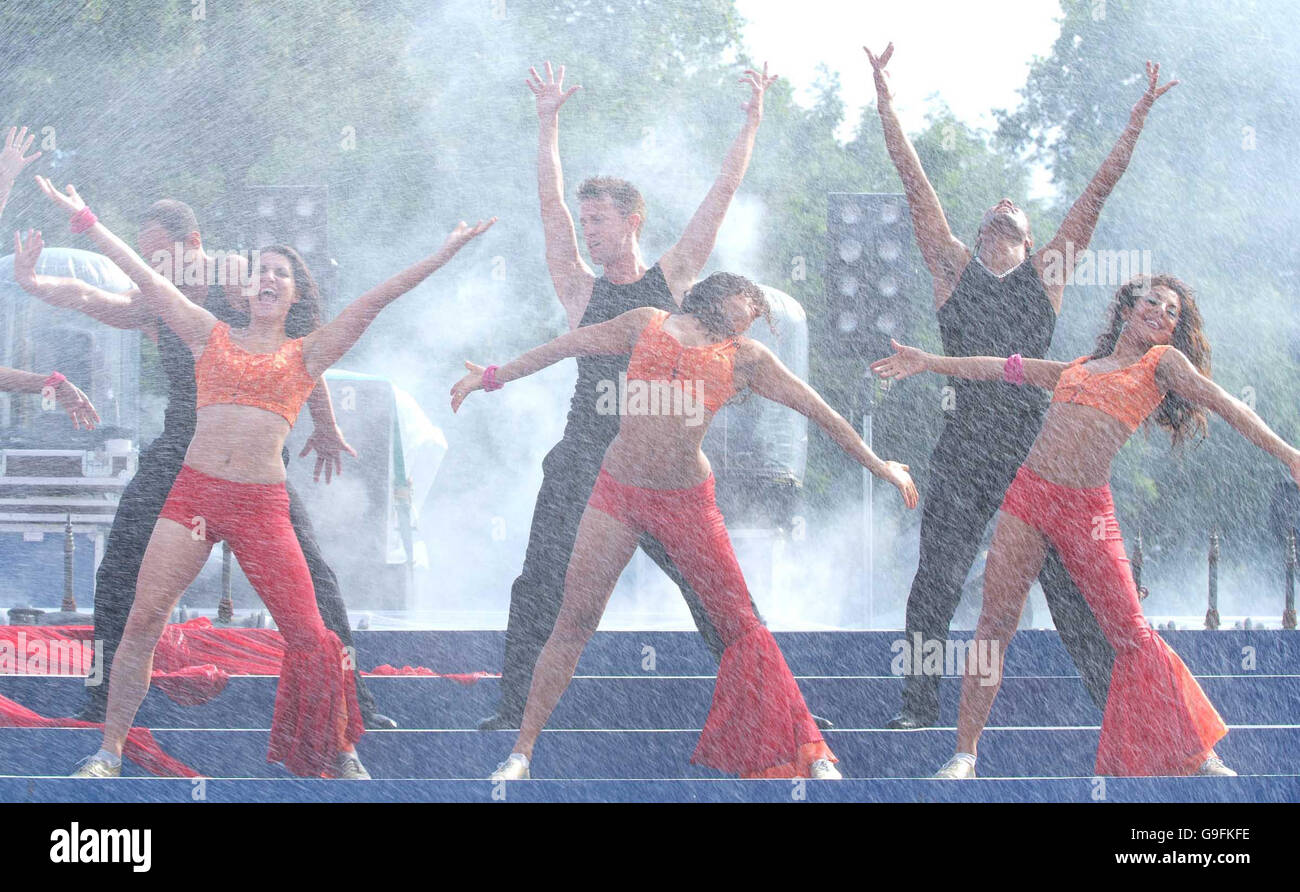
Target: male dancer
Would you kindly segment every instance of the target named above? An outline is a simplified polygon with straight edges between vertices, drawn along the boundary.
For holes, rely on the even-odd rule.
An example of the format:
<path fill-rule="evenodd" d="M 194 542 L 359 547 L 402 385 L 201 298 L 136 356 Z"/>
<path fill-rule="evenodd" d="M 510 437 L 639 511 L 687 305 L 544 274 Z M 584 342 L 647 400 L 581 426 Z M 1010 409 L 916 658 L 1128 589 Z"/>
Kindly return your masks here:
<path fill-rule="evenodd" d="M 580 255 L 574 221 L 565 203 L 558 133 L 558 110 L 579 87 L 563 88 L 564 66 L 556 74 L 547 61 L 545 79 L 533 68 L 527 84 L 535 96 L 539 123 L 539 191 L 548 269 L 571 328 L 605 322 L 633 308 L 651 306 L 675 312 L 711 254 L 720 226 L 747 169 L 762 116 L 764 92 L 776 77 L 748 69 L 741 81 L 752 89 L 743 127 L 728 151 L 720 174 L 679 239 L 653 267 L 646 267 L 638 241 L 646 213 L 644 198 L 630 182 L 610 177 L 588 178 L 578 189 L 582 232 L 593 264 L 604 269 L 598 278 Z M 480 730 L 518 729 L 538 655 L 554 627 L 563 596 L 565 574 L 581 518 L 607 448 L 618 432 L 619 418 L 596 413 L 599 381 L 617 381 L 627 366 L 627 356 L 578 357 L 579 373 L 563 437 L 543 461 L 544 480 L 536 502 L 524 565 L 512 588 L 498 711 L 480 724 Z M 717 660 L 725 649 L 697 595 L 655 539 L 643 535 L 639 544 L 680 588 L 699 631 Z"/>
<path fill-rule="evenodd" d="M 39 247 L 39 233 L 34 246 L 30 234 L 26 251 L 16 241 L 15 278 L 24 289 L 53 306 L 76 309 L 112 327 L 141 330 L 157 343 L 169 390 L 163 433 L 140 453 L 137 471 L 121 497 L 97 575 L 94 608 L 95 639 L 103 641 L 103 665 L 98 676 L 106 681 L 135 596 L 137 576 L 154 526 L 180 468 L 196 424 L 196 387 L 193 356 L 187 346 L 150 311 L 137 289 L 120 295 L 106 292 L 77 279 L 39 275 L 33 270 Z M 189 299 L 205 307 L 222 321 L 236 327 L 247 325 L 247 299 L 240 284 L 247 271 L 238 255 L 226 256 L 232 263 L 215 282 L 207 280 L 213 259 L 204 251 L 194 210 L 182 202 L 166 199 L 153 204 L 143 219 L 137 240 L 139 253 L 150 263 L 163 256 L 170 257 L 170 278 Z M 289 485 L 291 520 L 310 571 L 322 619 L 348 649 L 353 647 L 346 610 L 336 576 L 323 557 L 299 498 Z M 327 480 L 342 468 L 342 452 L 356 454 L 337 427 L 327 386 L 322 378 L 308 400 L 315 428 L 300 455 L 317 450 L 316 477 L 324 464 Z M 395 729 L 395 721 L 377 712 L 374 700 L 362 680 L 357 666 L 357 695 L 366 728 Z M 103 722 L 109 685 L 89 686 L 87 703 L 78 719 Z M 185 270 L 204 270 L 199 284 Z"/>
<path fill-rule="evenodd" d="M 1148 87 L 1133 109 L 1127 126 L 1088 186 L 1070 209 L 1053 239 L 1043 249 L 1031 254 L 1033 243 L 1026 214 L 1006 197 L 985 213 L 972 251 L 952 234 L 938 199 L 893 109 L 885 68 L 893 52 L 892 42 L 879 58 L 864 46 L 871 63 L 887 148 L 903 182 L 920 251 L 931 274 L 944 352 L 954 356 L 985 355 L 1043 358 L 1049 346 L 1067 282 L 1090 241 L 1103 204 L 1126 169 L 1152 103 L 1178 81 L 1157 87 L 1159 66 L 1147 62 Z M 955 379 L 956 409 L 946 414 L 943 433 L 930 458 L 931 480 L 922 515 L 919 564 L 906 605 L 907 640 L 944 641 L 969 570 L 986 528 L 1039 430 L 1047 405 L 1047 393 L 1000 382 L 973 382 Z M 1054 549 L 1049 548 L 1039 578 L 1061 639 L 1077 666 L 1096 706 L 1105 711 L 1114 652 Z M 893 729 L 923 729 L 938 720 L 940 677 L 914 672 L 905 676 L 902 710 L 888 722 Z"/>

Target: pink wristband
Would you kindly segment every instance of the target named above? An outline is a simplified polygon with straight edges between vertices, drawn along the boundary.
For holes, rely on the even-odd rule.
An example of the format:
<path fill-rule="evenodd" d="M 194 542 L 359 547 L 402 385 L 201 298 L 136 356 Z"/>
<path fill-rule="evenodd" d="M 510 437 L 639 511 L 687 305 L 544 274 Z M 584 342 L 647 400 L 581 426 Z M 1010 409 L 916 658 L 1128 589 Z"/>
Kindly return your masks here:
<path fill-rule="evenodd" d="M 60 372 L 54 371 L 43 382 L 43 388 L 48 387 L 56 387 L 67 380 Z"/>
<path fill-rule="evenodd" d="M 1006 360 L 1003 373 L 1003 380 L 1008 383 L 1020 386 L 1025 383 L 1023 364 L 1022 358 L 1020 354 L 1013 354 Z"/>
<path fill-rule="evenodd" d="M 495 365 L 490 365 L 484 371 L 482 379 L 483 383 L 483 389 L 486 391 L 494 391 L 502 388 L 504 385 L 496 380 L 496 372 L 499 367 Z"/>
<path fill-rule="evenodd" d="M 70 218 L 70 231 L 74 234 L 79 234 L 93 227 L 97 223 L 97 218 L 87 205 Z"/>

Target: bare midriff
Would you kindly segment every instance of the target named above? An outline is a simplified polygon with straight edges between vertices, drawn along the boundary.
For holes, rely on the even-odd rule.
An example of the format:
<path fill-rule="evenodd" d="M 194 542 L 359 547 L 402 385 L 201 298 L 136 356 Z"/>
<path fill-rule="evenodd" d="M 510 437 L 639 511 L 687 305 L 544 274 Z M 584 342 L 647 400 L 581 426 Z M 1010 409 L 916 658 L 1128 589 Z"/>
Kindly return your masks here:
<path fill-rule="evenodd" d="M 681 416 L 623 416 L 620 431 L 605 452 L 603 468 L 621 483 L 653 489 L 686 489 L 703 483 L 711 473 L 710 463 L 702 451 L 701 443 L 714 415 L 701 407 L 701 423 L 694 424 L 695 419 Z"/>
<path fill-rule="evenodd" d="M 286 476 L 281 452 L 291 427 L 283 416 L 265 409 L 235 404 L 213 404 L 197 410 L 196 430 L 186 453 L 185 463 L 199 472 L 234 482 L 273 484 L 285 482 Z"/>
<path fill-rule="evenodd" d="M 1025 466 L 1044 479 L 1068 488 L 1095 488 L 1108 486 L 1113 459 L 1133 433 L 1124 423 L 1100 410 L 1085 405 L 1057 402 L 1051 404 L 1041 429 L 1025 461 Z"/>

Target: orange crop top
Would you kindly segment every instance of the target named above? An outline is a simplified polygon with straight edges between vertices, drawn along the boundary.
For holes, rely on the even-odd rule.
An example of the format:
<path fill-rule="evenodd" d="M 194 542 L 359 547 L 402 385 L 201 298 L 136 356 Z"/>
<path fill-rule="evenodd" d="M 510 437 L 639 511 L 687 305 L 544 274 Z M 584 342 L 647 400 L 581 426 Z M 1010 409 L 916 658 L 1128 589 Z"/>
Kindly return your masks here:
<path fill-rule="evenodd" d="M 627 380 L 660 381 L 703 382 L 705 408 L 713 414 L 736 393 L 733 382 L 735 353 L 739 345 L 737 338 L 702 346 L 685 346 L 663 329 L 663 324 L 670 314 L 661 310 L 641 333 L 633 348 L 627 371 Z"/>
<path fill-rule="evenodd" d="M 219 321 L 211 331 L 207 344 L 195 364 L 197 391 L 196 408 L 217 404 L 232 404 L 256 407 L 281 415 L 292 425 L 316 384 L 316 380 L 310 377 L 304 365 L 301 338 L 287 341 L 274 353 L 251 353 L 230 341 L 230 325 Z"/>
<path fill-rule="evenodd" d="M 1157 386 L 1155 379 L 1156 366 L 1170 345 L 1160 345 L 1150 348 L 1140 361 L 1109 372 L 1092 373 L 1082 367 L 1091 357 L 1079 357 L 1062 371 L 1052 395 L 1052 402 L 1072 403 L 1091 407 L 1118 419 L 1132 431 L 1136 429 L 1161 403 L 1166 393 Z"/>

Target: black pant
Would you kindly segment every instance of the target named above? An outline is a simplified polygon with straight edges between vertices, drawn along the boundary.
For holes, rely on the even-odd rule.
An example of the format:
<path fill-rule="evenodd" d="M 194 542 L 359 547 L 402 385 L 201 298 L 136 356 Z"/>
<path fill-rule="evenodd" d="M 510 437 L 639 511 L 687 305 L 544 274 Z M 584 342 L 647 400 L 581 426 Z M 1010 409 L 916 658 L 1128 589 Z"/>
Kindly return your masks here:
<path fill-rule="evenodd" d="M 104 662 L 100 685 L 88 686 L 89 709 L 100 712 L 106 706 L 112 660 L 119 645 L 136 592 L 137 580 L 144 555 L 162 507 L 182 466 L 188 443 L 159 439 L 141 453 L 136 474 L 123 491 L 96 578 L 94 605 L 94 638 L 102 642 Z M 327 564 L 314 537 L 311 524 L 293 488 L 287 485 L 291 519 L 310 572 L 321 616 L 325 626 L 335 633 L 345 647 L 353 647 L 345 604 L 335 574 Z M 375 701 L 362 681 L 359 664 L 356 668 L 358 702 L 365 719 L 376 712 Z"/>
<path fill-rule="evenodd" d="M 947 422 L 930 460 L 930 488 L 925 497 L 920 532 L 920 559 L 907 602 L 906 615 L 907 641 L 920 632 L 924 641 L 947 640 L 948 629 L 960 600 L 962 587 L 988 525 L 1039 429 L 1036 418 L 1012 425 L 966 425 L 954 419 Z M 1105 709 L 1114 654 L 1087 602 L 1072 581 L 1055 549 L 1049 543 L 1039 578 L 1056 627 L 1097 708 Z M 903 710 L 932 721 L 939 712 L 939 676 L 911 673 L 904 678 Z"/>
<path fill-rule="evenodd" d="M 543 462 L 544 479 L 536 501 L 523 569 L 512 586 L 498 714 L 518 721 L 522 716 L 536 662 L 555 625 L 564 594 L 564 580 L 580 522 L 602 464 L 606 444 L 566 430 L 566 436 L 548 454 Z M 695 592 L 655 538 L 643 534 L 638 544 L 680 589 L 700 634 L 718 661 L 725 647 Z"/>

